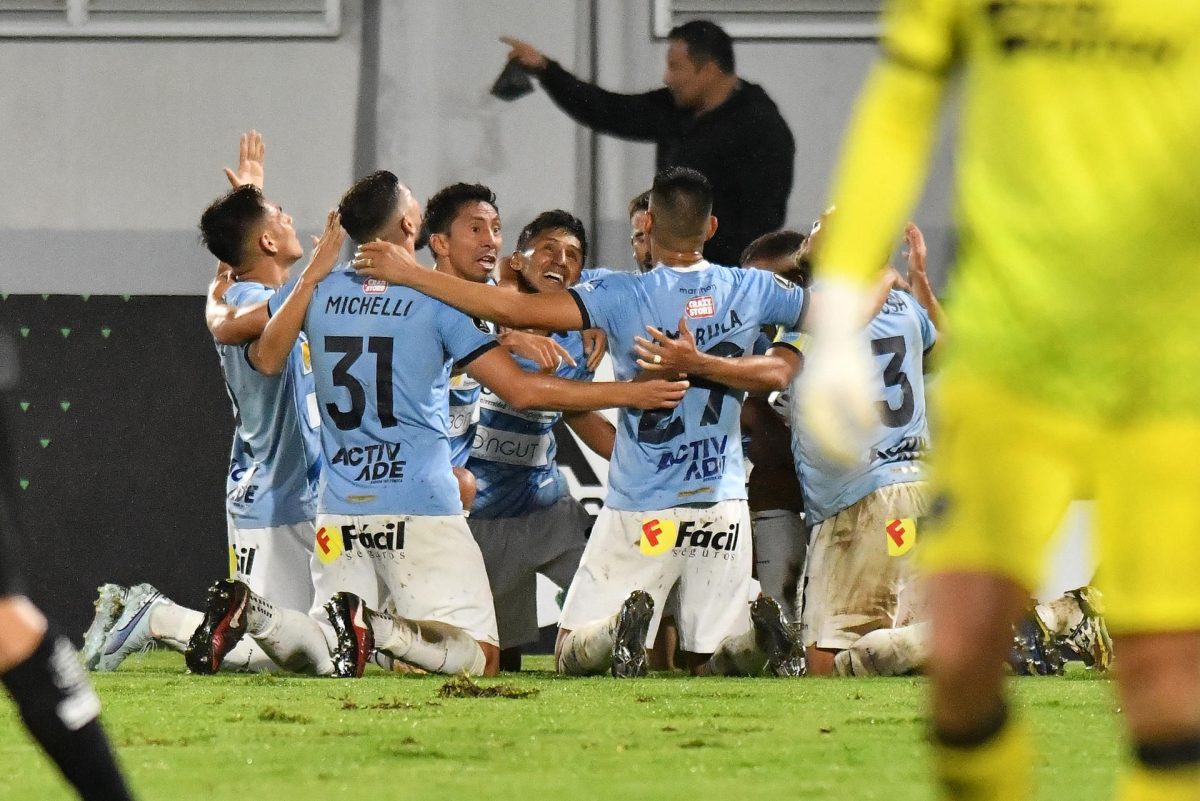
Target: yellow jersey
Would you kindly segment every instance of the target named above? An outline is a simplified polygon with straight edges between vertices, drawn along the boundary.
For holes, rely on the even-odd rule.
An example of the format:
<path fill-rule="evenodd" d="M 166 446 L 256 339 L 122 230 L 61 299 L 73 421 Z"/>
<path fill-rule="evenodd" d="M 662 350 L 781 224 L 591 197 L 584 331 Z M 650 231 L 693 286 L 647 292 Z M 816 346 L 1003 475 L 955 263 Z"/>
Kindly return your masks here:
<path fill-rule="evenodd" d="M 877 273 L 921 188 L 943 93 L 953 77 L 961 80 L 961 108 L 955 162 L 959 261 L 949 283 L 947 368 L 999 382 L 1032 398 L 1091 417 L 1113 421 L 1160 416 L 1200 418 L 1200 2 L 1196 0 L 893 0 L 884 11 L 881 59 L 871 75 L 851 128 L 832 199 L 839 209 L 830 219 L 819 257 L 825 272 L 864 279 Z"/>

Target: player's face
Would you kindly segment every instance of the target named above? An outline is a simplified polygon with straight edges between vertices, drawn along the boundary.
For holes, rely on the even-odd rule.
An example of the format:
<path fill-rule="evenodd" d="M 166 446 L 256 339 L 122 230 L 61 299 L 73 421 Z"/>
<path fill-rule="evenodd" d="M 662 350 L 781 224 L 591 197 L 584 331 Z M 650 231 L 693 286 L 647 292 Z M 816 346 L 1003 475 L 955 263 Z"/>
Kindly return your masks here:
<path fill-rule="evenodd" d="M 447 238 L 448 260 L 455 273 L 462 278 L 476 282 L 485 282 L 494 275 L 497 264 L 499 250 L 502 244 L 500 219 L 497 210 L 490 204 L 479 200 L 463 204 L 451 225 Z"/>
<path fill-rule="evenodd" d="M 269 204 L 262 235 L 268 236 L 275 247 L 278 256 L 286 259 L 297 260 L 303 256 L 303 249 L 293 225 L 292 217 L 288 214 L 278 204 Z"/>
<path fill-rule="evenodd" d="M 563 229 L 551 229 L 542 232 L 533 238 L 528 247 L 520 256 L 518 278 L 523 287 L 533 292 L 547 292 L 564 291 L 577 282 L 581 273 L 583 256 L 581 244 L 576 236 Z"/>
<path fill-rule="evenodd" d="M 647 211 L 638 209 L 630 219 L 631 229 L 631 244 L 635 262 L 641 272 L 649 272 L 654 266 L 650 251 L 650 245 L 646 227 Z"/>
<path fill-rule="evenodd" d="M 686 42 L 679 40 L 671 40 L 668 51 L 666 67 L 662 81 L 670 91 L 676 105 L 681 108 L 689 109 L 701 106 L 703 91 L 707 80 L 705 70 L 689 56 Z"/>

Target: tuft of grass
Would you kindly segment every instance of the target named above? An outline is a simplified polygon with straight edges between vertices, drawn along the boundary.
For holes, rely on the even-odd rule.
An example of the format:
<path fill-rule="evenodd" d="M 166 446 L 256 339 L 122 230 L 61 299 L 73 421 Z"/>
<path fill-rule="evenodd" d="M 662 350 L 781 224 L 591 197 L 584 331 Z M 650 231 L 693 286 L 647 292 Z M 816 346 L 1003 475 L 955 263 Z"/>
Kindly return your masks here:
<path fill-rule="evenodd" d="M 459 675 L 444 684 L 438 691 L 439 696 L 445 698 L 490 698 L 497 697 L 513 699 L 522 699 L 536 696 L 540 691 L 534 688 L 524 688 L 508 683 L 486 686 L 477 685 L 468 675 Z"/>
<path fill-rule="evenodd" d="M 295 713 L 290 713 L 273 706 L 268 706 L 259 711 L 257 718 L 261 721 L 268 722 L 299 723 L 304 724 L 311 723 L 313 719 L 306 715 Z"/>

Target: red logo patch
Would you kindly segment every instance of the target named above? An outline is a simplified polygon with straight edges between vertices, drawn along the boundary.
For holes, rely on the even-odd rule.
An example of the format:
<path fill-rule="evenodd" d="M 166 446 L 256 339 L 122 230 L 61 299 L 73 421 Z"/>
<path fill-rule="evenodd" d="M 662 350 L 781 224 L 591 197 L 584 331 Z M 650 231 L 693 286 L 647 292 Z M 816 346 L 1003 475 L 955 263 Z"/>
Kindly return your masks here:
<path fill-rule="evenodd" d="M 712 296 L 703 296 L 691 299 L 687 302 L 685 311 L 688 317 L 693 318 L 705 318 L 715 316 L 715 304 Z"/>
<path fill-rule="evenodd" d="M 363 285 L 363 290 L 364 294 L 382 294 L 386 292 L 388 287 L 388 282 L 379 279 L 367 278 Z"/>

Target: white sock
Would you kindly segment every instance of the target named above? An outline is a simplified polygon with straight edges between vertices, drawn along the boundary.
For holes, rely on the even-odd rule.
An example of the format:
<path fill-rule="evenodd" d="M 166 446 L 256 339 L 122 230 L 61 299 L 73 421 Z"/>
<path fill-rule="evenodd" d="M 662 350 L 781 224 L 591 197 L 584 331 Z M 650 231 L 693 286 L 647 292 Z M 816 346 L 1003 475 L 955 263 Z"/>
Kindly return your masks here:
<path fill-rule="evenodd" d="M 149 625 L 152 638 L 158 643 L 180 653 L 186 650 L 190 638 L 203 620 L 203 613 L 169 601 L 154 604 L 149 613 Z"/>
<path fill-rule="evenodd" d="M 757 641 L 755 629 L 752 627 L 741 634 L 727 637 L 720 643 L 717 649 L 705 664 L 701 672 L 711 675 L 744 676 L 757 675 L 762 673 L 767 664 L 768 657 Z"/>
<path fill-rule="evenodd" d="M 266 628 L 256 631 L 250 622 L 254 618 L 253 605 L 247 619 L 247 627 L 253 639 L 263 651 L 281 667 L 291 672 L 324 676 L 333 674 L 333 666 L 330 654 L 330 645 L 323 627 L 313 617 L 295 610 L 272 606 L 271 614 L 255 621 L 260 627 L 263 622 L 267 622 Z"/>
<path fill-rule="evenodd" d="M 837 654 L 835 658 L 835 674 L 841 676 L 892 676 L 908 674 L 922 668 L 928 657 L 929 623 L 925 622 L 892 629 L 880 629 L 863 636 L 850 648 Z"/>
<path fill-rule="evenodd" d="M 486 658 L 478 642 L 465 631 L 455 626 L 437 621 L 417 621 L 377 612 L 370 620 L 377 650 L 431 672 L 450 674 L 466 673 L 470 675 L 482 675 L 486 662 Z"/>
<path fill-rule="evenodd" d="M 250 672 L 254 673 L 269 672 L 279 672 L 279 665 L 257 644 L 255 640 L 247 636 L 242 638 L 238 643 L 225 657 L 220 666 L 219 672 Z"/>
<path fill-rule="evenodd" d="M 614 634 L 618 616 L 614 615 L 608 618 L 584 624 L 573 630 L 562 640 L 556 654 L 556 670 L 561 674 L 581 676 L 602 673 L 611 667 L 614 642 Z"/>

